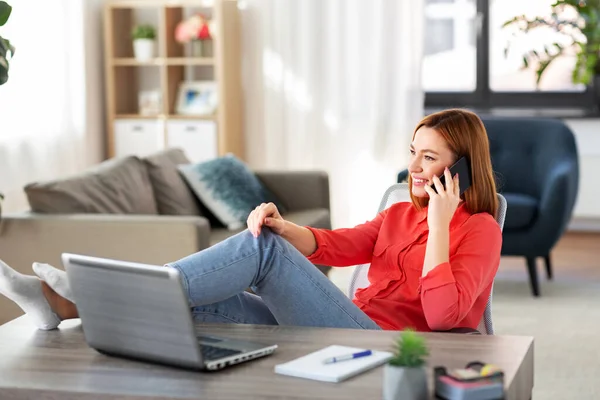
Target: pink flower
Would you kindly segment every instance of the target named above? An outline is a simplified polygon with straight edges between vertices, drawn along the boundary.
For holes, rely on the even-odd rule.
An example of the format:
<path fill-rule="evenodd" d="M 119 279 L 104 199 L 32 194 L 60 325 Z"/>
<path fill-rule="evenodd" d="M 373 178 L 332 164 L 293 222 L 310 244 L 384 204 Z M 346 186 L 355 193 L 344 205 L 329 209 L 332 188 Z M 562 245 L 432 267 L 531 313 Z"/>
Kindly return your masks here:
<path fill-rule="evenodd" d="M 182 43 L 186 43 L 192 40 L 200 39 L 201 40 L 212 39 L 209 22 L 207 18 L 201 14 L 196 14 L 181 22 L 177 26 L 175 32 L 175 37 L 178 42 Z"/>

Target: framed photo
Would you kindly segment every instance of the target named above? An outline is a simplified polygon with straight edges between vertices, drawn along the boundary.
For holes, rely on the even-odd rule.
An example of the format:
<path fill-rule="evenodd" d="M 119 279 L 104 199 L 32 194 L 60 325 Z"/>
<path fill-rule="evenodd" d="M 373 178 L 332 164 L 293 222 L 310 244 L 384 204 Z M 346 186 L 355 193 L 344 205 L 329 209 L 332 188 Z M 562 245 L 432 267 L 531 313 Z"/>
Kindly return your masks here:
<path fill-rule="evenodd" d="M 140 91 L 138 95 L 138 103 L 140 114 L 148 116 L 157 115 L 162 112 L 162 97 L 160 91 L 154 90 L 148 91 Z"/>
<path fill-rule="evenodd" d="M 176 107 L 177 114 L 192 115 L 211 115 L 217 110 L 218 102 L 217 83 L 212 81 L 185 81 L 180 83 Z"/>

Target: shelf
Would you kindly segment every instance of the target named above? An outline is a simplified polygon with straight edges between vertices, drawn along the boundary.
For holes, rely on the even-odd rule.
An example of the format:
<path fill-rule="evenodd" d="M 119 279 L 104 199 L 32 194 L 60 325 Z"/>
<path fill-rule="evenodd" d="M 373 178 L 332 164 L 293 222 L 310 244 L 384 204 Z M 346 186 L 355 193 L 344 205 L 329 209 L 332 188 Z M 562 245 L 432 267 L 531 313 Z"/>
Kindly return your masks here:
<path fill-rule="evenodd" d="M 177 120 L 201 120 L 216 121 L 217 119 L 217 114 L 209 115 L 191 115 L 173 114 L 167 115 L 163 114 L 153 115 L 129 114 L 117 114 L 114 119 L 143 119 L 156 120 L 160 119 Z"/>
<path fill-rule="evenodd" d="M 167 116 L 167 119 L 172 120 L 201 120 L 216 121 L 217 119 L 217 115 L 213 114 L 214 115 L 191 115 L 175 114 L 171 114 Z"/>
<path fill-rule="evenodd" d="M 130 114 L 117 114 L 116 116 L 115 114 L 115 119 L 148 119 L 152 120 L 161 119 L 165 119 L 165 115 L 164 114 L 152 115 Z"/>
<path fill-rule="evenodd" d="M 116 58 L 111 62 L 115 66 L 157 66 L 164 65 L 165 63 L 164 58 L 157 58 L 147 61 L 139 61 L 134 58 Z"/>
<path fill-rule="evenodd" d="M 198 57 L 179 57 L 175 58 L 166 58 L 166 64 L 171 66 L 186 65 L 214 65 L 215 62 L 214 58 Z"/>
<path fill-rule="evenodd" d="M 202 65 L 213 66 L 215 62 L 214 58 L 186 57 L 178 57 L 176 58 L 157 58 L 147 61 L 139 61 L 134 58 L 117 58 L 113 59 L 112 64 L 115 66 L 158 66 L 167 65 L 171 66 Z"/>
<path fill-rule="evenodd" d="M 240 27 L 238 0 L 101 0 L 104 5 L 104 62 L 106 81 L 106 109 L 107 149 L 109 157 L 120 156 L 162 148 L 181 139 L 185 144 L 187 140 L 205 140 L 204 135 L 190 135 L 193 130 L 213 130 L 214 143 L 206 146 L 190 142 L 189 150 L 197 159 L 207 155 L 202 153 L 204 148 L 211 148 L 211 156 L 233 153 L 243 160 L 244 154 L 243 117 L 241 79 L 241 48 L 239 31 Z M 211 115 L 186 115 L 177 113 L 181 83 L 194 81 L 213 81 L 219 89 L 219 109 Z M 199 11 L 214 20 L 216 29 L 212 52 L 194 53 L 192 46 L 177 42 L 175 34 L 178 24 L 190 15 Z M 138 61 L 135 57 L 130 28 L 141 23 L 156 26 L 156 43 L 154 57 L 147 61 Z M 148 101 L 156 101 L 156 92 L 160 95 L 160 108 L 152 108 L 159 114 L 142 116 L 141 110 L 146 110 L 140 104 L 140 94 L 144 92 L 153 92 Z M 157 135 L 143 135 L 141 130 L 150 130 Z M 127 128 L 136 128 L 135 132 L 122 131 Z M 183 133 L 178 137 L 173 131 Z M 202 54 L 202 58 L 193 55 Z"/>
<path fill-rule="evenodd" d="M 164 7 L 164 6 L 171 7 L 198 7 L 212 10 L 214 6 L 214 0 L 167 0 L 169 1 L 161 0 L 111 0 L 107 2 L 109 7 L 114 8 L 141 8 Z"/>

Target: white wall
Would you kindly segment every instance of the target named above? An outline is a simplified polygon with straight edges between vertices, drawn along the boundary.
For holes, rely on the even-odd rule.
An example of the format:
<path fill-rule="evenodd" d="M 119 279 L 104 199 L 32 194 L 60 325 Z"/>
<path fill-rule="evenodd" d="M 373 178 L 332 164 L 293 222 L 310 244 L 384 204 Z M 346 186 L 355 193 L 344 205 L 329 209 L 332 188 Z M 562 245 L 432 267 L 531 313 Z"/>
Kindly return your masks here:
<path fill-rule="evenodd" d="M 564 121 L 574 132 L 578 149 L 580 160 L 579 190 L 572 221 L 569 228 L 571 230 L 579 230 L 600 231 L 600 119 L 568 119 Z"/>
<path fill-rule="evenodd" d="M 6 197 L 3 207 L 3 213 L 27 210 L 28 204 L 23 189 L 24 185 L 33 181 L 51 179 L 75 173 L 102 160 L 104 156 L 104 116 L 102 37 L 102 13 L 104 0 L 86 0 L 79 6 L 71 9 L 73 15 L 72 24 L 82 34 L 72 38 L 73 43 L 60 43 L 57 52 L 68 51 L 68 46 L 82 46 L 84 56 L 71 66 L 75 69 L 69 71 L 71 80 L 84 82 L 82 91 L 67 97 L 78 104 L 61 104 L 76 123 L 79 133 L 76 137 L 67 135 L 45 129 L 32 133 L 27 138 L 23 134 L 29 121 L 24 119 L 22 128 L 18 122 L 11 128 L 16 132 L 4 132 L 0 137 L 0 190 Z M 18 48 L 12 65 L 14 70 L 19 66 L 18 57 L 22 54 L 36 52 L 30 48 L 19 51 L 19 37 L 11 37 Z M 33 69 L 40 74 L 45 74 L 44 63 L 53 62 L 49 59 L 40 59 L 37 67 L 28 61 L 24 69 Z M 45 101 L 53 102 L 53 95 L 47 88 L 38 87 L 38 94 L 43 95 Z M 55 46 L 51 42 L 38 40 L 38 46 Z M 33 108 L 28 118 L 36 118 L 36 112 Z M 11 19 L 10 23 L 23 22 L 17 18 Z M 21 40 L 21 46 L 32 41 Z M 11 81 L 0 90 L 7 90 Z M 20 63 L 25 58 L 21 56 Z M 27 92 L 21 95 L 27 97 Z"/>

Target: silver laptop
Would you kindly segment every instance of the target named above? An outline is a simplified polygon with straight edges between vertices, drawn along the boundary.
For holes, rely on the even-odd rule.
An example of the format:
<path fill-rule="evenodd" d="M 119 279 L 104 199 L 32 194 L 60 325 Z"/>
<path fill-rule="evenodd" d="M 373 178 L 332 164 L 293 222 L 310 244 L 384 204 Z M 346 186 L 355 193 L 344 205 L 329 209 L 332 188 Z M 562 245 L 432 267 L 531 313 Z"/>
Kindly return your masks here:
<path fill-rule="evenodd" d="M 85 338 L 89 346 L 104 354 L 124 357 L 201 370 L 216 370 L 245 361 L 272 354 L 278 345 L 266 345 L 219 337 L 203 335 L 195 329 L 189 305 L 176 269 L 171 268 L 63 253 L 61 258 L 67 272 L 77 309 L 82 322 Z"/>

